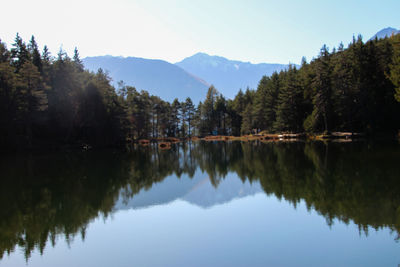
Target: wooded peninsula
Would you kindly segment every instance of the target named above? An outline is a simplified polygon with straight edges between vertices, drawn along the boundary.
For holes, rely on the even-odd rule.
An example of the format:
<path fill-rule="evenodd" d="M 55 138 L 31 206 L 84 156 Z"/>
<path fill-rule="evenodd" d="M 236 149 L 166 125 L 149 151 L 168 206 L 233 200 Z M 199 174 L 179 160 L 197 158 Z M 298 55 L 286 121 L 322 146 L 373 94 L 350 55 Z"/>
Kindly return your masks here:
<path fill-rule="evenodd" d="M 209 135 L 238 136 L 259 133 L 329 133 L 334 131 L 364 133 L 370 137 L 381 134 L 396 135 L 400 128 L 400 35 L 363 42 L 361 36 L 354 38 L 346 49 L 342 43 L 331 51 L 324 45 L 319 55 L 308 63 L 304 57 L 300 68 L 290 65 L 288 69 L 261 79 L 257 89 L 239 90 L 234 99 L 226 99 L 214 86 L 210 86 L 205 99 L 196 106 L 189 97 L 183 103 L 176 99 L 170 103 L 150 94 L 146 91 L 138 91 L 135 87 L 126 85 L 121 80 L 116 89 L 111 83 L 111 79 L 106 71 L 100 69 L 95 73 L 85 70 L 76 48 L 72 59 L 61 48 L 57 56 L 53 57 L 46 46 L 40 52 L 34 36 L 26 44 L 18 34 L 10 50 L 0 39 L 0 147 L 6 149 L 59 148 L 69 146 L 114 147 L 144 139 L 205 137 Z"/>

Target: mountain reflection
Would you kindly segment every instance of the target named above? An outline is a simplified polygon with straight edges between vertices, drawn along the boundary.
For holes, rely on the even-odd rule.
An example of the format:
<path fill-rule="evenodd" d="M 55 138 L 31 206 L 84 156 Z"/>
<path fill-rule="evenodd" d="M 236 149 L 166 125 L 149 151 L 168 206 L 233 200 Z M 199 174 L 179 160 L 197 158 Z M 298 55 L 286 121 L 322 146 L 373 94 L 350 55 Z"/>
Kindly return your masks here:
<path fill-rule="evenodd" d="M 378 229 L 387 227 L 400 234 L 400 168 L 398 162 L 400 155 L 398 144 L 336 143 L 261 143 L 221 142 L 211 143 L 201 142 L 176 144 L 168 151 L 159 150 L 157 146 L 138 147 L 127 153 L 111 152 L 70 153 L 5 157 L 0 160 L 1 175 L 0 184 L 0 257 L 11 252 L 18 246 L 23 248 L 27 259 L 36 247 L 42 254 L 48 241 L 54 246 L 58 235 L 64 235 L 68 243 L 77 235 L 84 239 L 87 225 L 98 216 L 107 217 L 116 210 L 129 207 L 136 208 L 165 203 L 180 198 L 205 208 L 228 201 L 234 198 L 263 191 L 267 194 L 290 202 L 295 206 L 303 200 L 309 209 L 315 209 L 330 225 L 335 218 L 346 223 L 353 221 L 367 235 L 369 226 Z M 242 183 L 228 179 L 231 172 L 240 177 Z M 207 198 L 211 189 L 219 193 L 218 197 L 212 196 Z M 211 186 L 204 186 L 204 177 Z"/>

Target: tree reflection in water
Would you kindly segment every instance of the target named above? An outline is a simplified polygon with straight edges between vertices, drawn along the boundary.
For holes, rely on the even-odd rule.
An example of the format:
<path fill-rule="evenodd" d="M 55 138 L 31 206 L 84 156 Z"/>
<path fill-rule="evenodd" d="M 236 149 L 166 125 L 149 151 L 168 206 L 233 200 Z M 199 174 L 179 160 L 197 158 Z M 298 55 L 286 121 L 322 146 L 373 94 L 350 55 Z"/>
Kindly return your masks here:
<path fill-rule="evenodd" d="M 141 189 L 149 189 L 156 183 L 171 175 L 193 177 L 196 171 L 206 172 L 212 184 L 216 189 L 229 172 L 235 172 L 242 181 L 259 181 L 265 193 L 290 202 L 295 206 L 303 200 L 308 208 L 316 210 L 331 225 L 335 219 L 348 223 L 352 221 L 359 226 L 360 231 L 368 235 L 368 226 L 377 229 L 388 227 L 399 236 L 400 230 L 400 168 L 398 162 L 400 155 L 398 144 L 350 143 L 265 143 L 218 142 L 212 143 L 198 142 L 176 144 L 169 150 L 159 150 L 157 146 L 137 147 L 126 153 L 112 151 L 71 153 L 57 153 L 44 155 L 12 156 L 2 157 L 0 164 L 1 173 L 0 186 L 0 258 L 6 253 L 10 253 L 18 246 L 24 248 L 26 260 L 36 247 L 42 254 L 48 241 L 54 246 L 58 235 L 63 235 L 69 243 L 77 235 L 84 239 L 87 225 L 99 216 L 106 218 L 114 211 L 114 206 L 121 195 L 127 201 L 136 195 Z"/>

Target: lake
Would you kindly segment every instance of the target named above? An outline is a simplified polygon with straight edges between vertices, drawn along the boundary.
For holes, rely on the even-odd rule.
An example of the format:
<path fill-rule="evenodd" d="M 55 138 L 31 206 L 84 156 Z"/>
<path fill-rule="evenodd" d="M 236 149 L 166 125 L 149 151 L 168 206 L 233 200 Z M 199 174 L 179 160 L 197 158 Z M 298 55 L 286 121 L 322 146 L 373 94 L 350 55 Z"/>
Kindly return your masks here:
<path fill-rule="evenodd" d="M 399 266 L 400 258 L 400 146 L 398 142 L 374 142 L 361 141 L 348 143 L 300 142 L 277 143 L 243 142 L 199 142 L 174 144 L 170 150 L 161 150 L 157 146 L 133 147 L 130 152 L 104 151 L 41 153 L 1 156 L 0 203 L 0 266 L 184 266 Z"/>

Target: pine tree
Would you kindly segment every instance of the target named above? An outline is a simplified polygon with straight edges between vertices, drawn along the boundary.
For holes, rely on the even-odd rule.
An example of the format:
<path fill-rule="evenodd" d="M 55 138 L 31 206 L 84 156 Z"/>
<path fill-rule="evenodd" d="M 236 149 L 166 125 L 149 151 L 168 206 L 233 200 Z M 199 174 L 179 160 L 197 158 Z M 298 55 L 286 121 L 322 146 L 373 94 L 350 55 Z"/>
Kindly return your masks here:
<path fill-rule="evenodd" d="M 214 86 L 211 85 L 208 90 L 206 98 L 203 104 L 202 105 L 202 115 L 204 122 L 204 126 L 206 127 L 207 133 L 208 134 L 212 134 L 213 132 L 216 128 L 216 121 L 215 104 L 218 93 Z"/>
<path fill-rule="evenodd" d="M 279 91 L 278 98 L 278 102 L 276 116 L 276 121 L 274 127 L 275 131 L 294 132 L 298 132 L 302 130 L 302 123 L 304 119 L 304 114 L 303 93 L 302 89 L 299 84 L 297 75 L 298 75 L 297 69 L 290 64 L 288 70 L 284 72 L 281 72 L 282 80 L 282 85 Z"/>
<path fill-rule="evenodd" d="M 265 106 L 264 118 L 266 126 L 266 130 L 273 131 L 273 126 L 276 120 L 276 117 L 278 97 L 280 85 L 280 78 L 278 74 L 279 73 L 274 72 L 269 81 L 266 88 L 266 92 L 265 101 L 266 101 Z"/>
<path fill-rule="evenodd" d="M 0 147 L 3 147 L 15 145 L 16 131 L 15 123 L 16 119 L 16 114 L 18 109 L 17 104 L 17 91 L 16 87 L 17 83 L 17 76 L 15 73 L 15 69 L 10 63 L 11 60 L 9 51 L 7 49 L 5 44 L 0 41 Z"/>
<path fill-rule="evenodd" d="M 21 69 L 25 62 L 30 60 L 30 55 L 25 43 L 19 35 L 18 33 L 17 33 L 13 47 L 11 50 L 11 56 L 13 60 L 13 64 L 17 73 L 18 73 L 20 69 Z"/>
<path fill-rule="evenodd" d="M 177 98 L 175 98 L 171 105 L 171 122 L 172 130 L 171 132 L 173 137 L 178 137 L 180 133 L 179 127 L 181 114 L 181 104 Z"/>
<path fill-rule="evenodd" d="M 229 113 L 230 118 L 231 116 L 231 120 L 232 134 L 235 135 L 241 135 L 242 115 L 246 106 L 245 103 L 244 95 L 241 89 L 240 89 L 238 93 L 235 97 L 234 99 L 228 107 Z"/>
<path fill-rule="evenodd" d="M 11 55 L 7 48 L 6 44 L 1 41 L 1 38 L 0 41 L 0 63 L 1 63 L 5 62 L 10 63 L 10 57 Z"/>
<path fill-rule="evenodd" d="M 19 74 L 19 80 L 20 82 L 18 86 L 18 104 L 19 118 L 25 130 L 25 135 L 27 139 L 28 148 L 32 146 L 33 134 L 32 130 L 34 122 L 34 119 L 39 119 L 37 116 L 37 112 L 43 111 L 47 109 L 47 96 L 44 91 L 44 88 L 38 68 L 30 62 L 27 60 L 21 68 Z M 39 116 L 43 116 L 41 113 Z"/>
<path fill-rule="evenodd" d="M 225 98 L 221 95 L 218 95 L 216 99 L 215 105 L 216 123 L 218 131 L 219 134 L 226 135 L 226 113 L 227 111 L 226 106 L 226 102 Z"/>
<path fill-rule="evenodd" d="M 199 136 L 203 136 L 207 134 L 208 134 L 208 132 L 205 124 L 205 120 L 203 114 L 203 103 L 200 101 L 199 103 L 196 111 L 194 120 L 195 120 L 194 124 L 197 131 L 197 135 Z"/>
<path fill-rule="evenodd" d="M 51 55 L 50 53 L 47 46 L 45 45 L 42 51 L 41 59 L 42 69 L 42 73 L 41 71 L 43 81 L 45 84 L 47 89 L 51 89 L 49 87 L 51 83 L 51 73 L 52 65 L 51 67 L 52 61 Z"/>
<path fill-rule="evenodd" d="M 260 81 L 257 89 L 255 98 L 254 103 L 253 115 L 255 127 L 261 130 L 273 131 L 273 125 L 276 119 L 276 114 L 277 102 L 279 87 L 279 76 L 275 71 L 271 77 L 264 76 Z"/>
<path fill-rule="evenodd" d="M 324 132 L 328 132 L 330 128 L 328 128 L 332 114 L 332 88 L 331 75 L 330 54 L 325 44 L 321 50 L 320 55 L 317 61 L 315 62 L 316 66 L 316 75 L 313 81 L 314 92 L 315 90 L 313 101 L 314 106 L 313 117 L 313 126 L 317 127 L 320 119 L 322 119 Z"/>
<path fill-rule="evenodd" d="M 81 59 L 80 58 L 79 53 L 77 47 L 75 47 L 74 52 L 73 61 L 75 64 L 78 70 L 78 71 L 82 72 L 84 69 L 83 63 Z"/>
<path fill-rule="evenodd" d="M 190 138 L 192 134 L 193 122 L 196 111 L 195 107 L 190 97 L 187 97 L 185 102 L 184 104 L 186 112 L 186 120 L 188 124 L 188 135 Z"/>
<path fill-rule="evenodd" d="M 47 64 L 50 64 L 51 62 L 51 55 L 49 50 L 48 49 L 47 45 L 45 45 L 42 52 L 42 61 Z"/>
<path fill-rule="evenodd" d="M 185 102 L 181 102 L 180 105 L 180 129 L 179 129 L 181 137 L 186 137 L 187 133 L 187 127 L 188 127 L 186 123 L 187 119 L 187 112 Z"/>
<path fill-rule="evenodd" d="M 253 118 L 252 105 L 250 104 L 248 105 L 247 105 L 244 111 L 243 110 L 241 129 L 241 134 L 244 135 L 249 134 L 252 132 L 253 126 Z"/>
<path fill-rule="evenodd" d="M 268 123 L 265 119 L 266 115 L 267 105 L 266 101 L 267 89 L 268 83 L 270 82 L 270 78 L 266 76 L 263 76 L 259 83 L 256 93 L 254 106 L 253 110 L 254 124 L 257 129 L 263 130 L 267 128 Z"/>
<path fill-rule="evenodd" d="M 339 130 L 353 131 L 355 105 L 357 92 L 356 80 L 353 68 L 354 61 L 353 54 L 345 51 L 342 43 L 338 49 L 338 51 L 332 60 L 333 64 L 332 79 L 332 85 L 334 89 L 333 94 L 333 99 L 334 123 Z"/>
<path fill-rule="evenodd" d="M 30 42 L 28 46 L 28 50 L 31 56 L 32 62 L 37 68 L 40 73 L 42 73 L 42 61 L 41 56 L 39 51 L 38 46 L 33 35 L 32 36 Z"/>
<path fill-rule="evenodd" d="M 255 93 L 254 91 L 247 88 L 245 93 L 243 97 L 244 101 L 244 105 L 245 107 L 241 114 L 242 120 L 240 133 L 243 134 L 249 134 L 252 132 L 253 126 L 254 120 L 253 122 L 253 117 L 254 111 L 253 104 L 255 97 Z"/>
<path fill-rule="evenodd" d="M 159 118 L 159 123 L 158 121 L 160 135 L 166 137 L 164 136 L 168 136 L 169 132 L 170 127 L 171 129 L 170 123 L 171 111 L 171 107 L 169 102 L 166 102 L 162 101 L 160 105 L 159 111 L 159 115 L 156 117 Z"/>
<path fill-rule="evenodd" d="M 400 36 L 399 34 L 393 37 L 393 45 L 395 49 L 394 52 L 392 64 L 390 64 L 390 79 L 394 85 L 395 86 L 395 90 L 394 94 L 397 101 L 400 102 Z"/>

